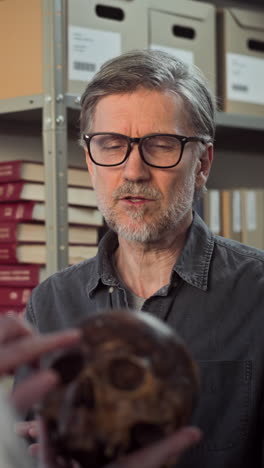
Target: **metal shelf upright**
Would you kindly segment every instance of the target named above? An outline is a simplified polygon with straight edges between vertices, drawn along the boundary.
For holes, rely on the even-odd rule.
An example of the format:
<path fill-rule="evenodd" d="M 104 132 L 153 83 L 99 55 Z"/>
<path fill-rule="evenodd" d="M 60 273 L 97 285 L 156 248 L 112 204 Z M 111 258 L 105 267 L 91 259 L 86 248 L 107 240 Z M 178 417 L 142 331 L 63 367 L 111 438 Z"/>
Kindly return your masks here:
<path fill-rule="evenodd" d="M 63 268 L 68 266 L 68 227 L 67 208 L 68 204 L 67 195 L 67 118 L 65 98 L 66 54 L 66 41 L 65 37 L 66 27 L 66 0 L 43 0 L 43 49 L 44 95 L 42 124 L 44 164 L 45 168 L 46 198 L 47 268 L 47 273 L 51 274 Z"/>

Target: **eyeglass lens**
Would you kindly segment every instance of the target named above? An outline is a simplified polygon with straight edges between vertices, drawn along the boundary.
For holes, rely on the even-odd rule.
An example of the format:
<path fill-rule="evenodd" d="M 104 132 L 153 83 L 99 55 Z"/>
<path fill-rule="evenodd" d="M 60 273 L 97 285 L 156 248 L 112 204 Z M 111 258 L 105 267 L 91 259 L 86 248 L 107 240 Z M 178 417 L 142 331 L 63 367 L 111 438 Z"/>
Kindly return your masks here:
<path fill-rule="evenodd" d="M 142 140 L 141 149 L 145 160 L 152 165 L 156 165 L 162 167 L 170 166 L 176 164 L 180 158 L 182 145 L 180 140 L 172 136 L 156 135 L 147 137 Z M 125 136 L 109 134 L 102 135 L 92 135 L 90 142 L 90 149 L 91 155 L 95 162 L 105 165 L 113 165 L 122 162 L 126 156 L 129 146 L 129 141 Z"/>

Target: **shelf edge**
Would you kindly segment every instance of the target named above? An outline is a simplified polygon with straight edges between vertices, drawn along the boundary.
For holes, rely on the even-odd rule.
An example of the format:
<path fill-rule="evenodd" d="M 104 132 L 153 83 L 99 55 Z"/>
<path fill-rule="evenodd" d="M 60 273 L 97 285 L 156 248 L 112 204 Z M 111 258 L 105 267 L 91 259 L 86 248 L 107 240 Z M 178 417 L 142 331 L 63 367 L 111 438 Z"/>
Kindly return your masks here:
<path fill-rule="evenodd" d="M 252 130 L 260 131 L 264 131 L 264 116 L 262 117 L 251 115 L 234 114 L 222 112 L 216 112 L 216 127 L 236 128 Z"/>
<path fill-rule="evenodd" d="M 4 99 L 0 99 L 0 114 L 10 113 L 28 110 L 42 108 L 43 106 L 44 101 L 44 97 L 42 94 L 40 95 L 21 96 L 12 98 Z"/>

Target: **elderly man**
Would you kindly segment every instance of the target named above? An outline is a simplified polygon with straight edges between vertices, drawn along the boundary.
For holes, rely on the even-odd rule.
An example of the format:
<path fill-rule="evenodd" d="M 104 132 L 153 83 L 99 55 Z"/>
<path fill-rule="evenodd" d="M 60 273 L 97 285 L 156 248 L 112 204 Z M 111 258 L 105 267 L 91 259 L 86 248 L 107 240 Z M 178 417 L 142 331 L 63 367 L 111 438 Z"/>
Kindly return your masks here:
<path fill-rule="evenodd" d="M 110 229 L 100 243 L 98 255 L 94 258 L 55 274 L 39 286 L 33 293 L 27 308 L 27 319 L 42 332 L 66 328 L 93 311 L 118 307 L 127 307 L 148 312 L 167 322 L 181 334 L 200 366 L 202 382 L 201 397 L 192 421 L 202 429 L 204 436 L 201 442 L 184 456 L 178 466 L 209 468 L 262 466 L 263 412 L 264 346 L 261 332 L 264 321 L 264 254 L 260 251 L 214 235 L 193 210 L 194 199 L 204 190 L 213 159 L 214 119 L 215 105 L 206 82 L 200 71 L 160 51 L 133 51 L 107 62 L 86 88 L 81 101 L 81 138 L 99 206 Z"/>

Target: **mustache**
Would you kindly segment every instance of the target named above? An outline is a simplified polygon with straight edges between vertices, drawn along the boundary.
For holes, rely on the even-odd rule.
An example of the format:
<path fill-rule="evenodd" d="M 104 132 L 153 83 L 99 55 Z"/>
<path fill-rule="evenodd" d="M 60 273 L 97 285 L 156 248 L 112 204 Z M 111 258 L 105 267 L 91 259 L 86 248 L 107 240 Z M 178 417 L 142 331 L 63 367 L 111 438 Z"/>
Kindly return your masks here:
<path fill-rule="evenodd" d="M 158 200 L 162 198 L 162 194 L 161 193 L 157 188 L 150 186 L 145 183 L 138 183 L 127 181 L 122 185 L 115 190 L 112 194 L 112 199 L 117 200 L 123 197 L 128 196 L 143 196 L 147 198 Z"/>

